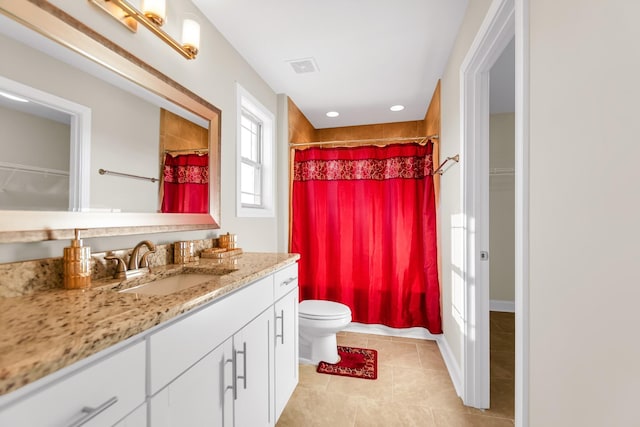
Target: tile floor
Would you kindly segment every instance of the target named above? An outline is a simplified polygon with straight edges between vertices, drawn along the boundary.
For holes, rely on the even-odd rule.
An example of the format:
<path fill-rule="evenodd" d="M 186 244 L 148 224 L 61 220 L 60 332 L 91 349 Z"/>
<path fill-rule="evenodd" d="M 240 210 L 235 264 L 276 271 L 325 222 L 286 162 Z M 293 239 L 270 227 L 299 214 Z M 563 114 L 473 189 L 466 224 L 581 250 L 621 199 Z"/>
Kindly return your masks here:
<path fill-rule="evenodd" d="M 514 412 L 514 314 L 491 312 L 491 409 L 482 411 L 464 406 L 457 396 L 436 343 L 432 341 L 345 332 L 338 334 L 338 345 L 377 349 L 378 353 L 378 380 L 357 379 L 316 373 L 315 366 L 301 364 L 299 384 L 278 422 L 276 427 L 338 427 L 413 426 L 420 427 L 437 426 L 456 427 L 513 426 Z"/>

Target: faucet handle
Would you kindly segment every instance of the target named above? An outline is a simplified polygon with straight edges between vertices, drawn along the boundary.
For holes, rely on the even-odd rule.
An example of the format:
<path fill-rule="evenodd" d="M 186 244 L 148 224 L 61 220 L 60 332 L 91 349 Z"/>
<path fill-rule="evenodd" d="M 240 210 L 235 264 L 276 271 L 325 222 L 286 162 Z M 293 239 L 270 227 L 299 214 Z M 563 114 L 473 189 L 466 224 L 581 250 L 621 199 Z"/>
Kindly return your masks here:
<path fill-rule="evenodd" d="M 108 255 L 103 258 L 106 260 L 115 260 L 117 263 L 116 268 L 116 272 L 113 277 L 117 279 L 121 279 L 126 278 L 126 267 L 125 263 L 123 259 L 114 255 Z"/>

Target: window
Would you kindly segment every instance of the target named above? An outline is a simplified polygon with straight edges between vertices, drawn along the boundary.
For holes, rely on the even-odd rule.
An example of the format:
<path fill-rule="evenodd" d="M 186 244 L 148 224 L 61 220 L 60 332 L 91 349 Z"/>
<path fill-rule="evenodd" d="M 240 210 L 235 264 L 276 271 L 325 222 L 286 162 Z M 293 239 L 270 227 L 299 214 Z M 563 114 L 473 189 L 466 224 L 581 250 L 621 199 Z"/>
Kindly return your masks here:
<path fill-rule="evenodd" d="M 274 167 L 273 163 L 274 125 L 274 115 L 238 84 L 238 172 L 237 211 L 239 217 L 262 217 L 273 216 L 273 180 Z"/>
<path fill-rule="evenodd" d="M 242 108 L 241 117 L 240 145 L 241 159 L 240 169 L 241 181 L 240 197 L 242 206 L 247 207 L 262 207 L 262 124 L 257 118 L 247 111 Z"/>

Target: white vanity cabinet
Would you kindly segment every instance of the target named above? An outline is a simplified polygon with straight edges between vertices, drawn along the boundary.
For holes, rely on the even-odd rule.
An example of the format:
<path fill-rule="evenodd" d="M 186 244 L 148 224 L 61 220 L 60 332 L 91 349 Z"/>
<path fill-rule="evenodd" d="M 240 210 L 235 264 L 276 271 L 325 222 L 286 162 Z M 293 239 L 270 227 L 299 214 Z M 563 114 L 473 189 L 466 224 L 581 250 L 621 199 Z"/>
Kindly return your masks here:
<path fill-rule="evenodd" d="M 298 274 L 297 263 L 276 272 L 274 276 L 274 292 L 276 301 L 274 305 L 275 322 L 274 327 L 275 367 L 274 376 L 275 388 L 274 399 L 276 419 L 278 419 L 291 396 L 298 382 Z"/>
<path fill-rule="evenodd" d="M 129 344 L 120 344 L 43 379 L 9 396 L 0 396 L 0 426 L 22 427 L 41 426 L 190 427 L 210 426 L 231 427 L 273 427 L 298 382 L 298 301 L 297 264 L 292 264 L 209 303 L 194 309 L 129 340 Z"/>
<path fill-rule="evenodd" d="M 233 427 L 233 421 L 232 367 L 231 363 L 233 354 L 232 339 L 230 338 L 211 352 L 150 399 L 150 425 L 154 427 L 183 426 L 216 426 Z"/>
<path fill-rule="evenodd" d="M 74 370 L 58 378 L 53 375 L 44 379 L 45 384 L 10 403 L 0 405 L 0 426 L 22 427 L 41 426 L 113 426 L 122 421 L 122 426 L 139 427 L 146 427 L 146 410 L 137 411 L 136 408 L 145 406 L 145 343 L 141 341 L 118 351 L 113 352 Z"/>
<path fill-rule="evenodd" d="M 271 345 L 272 327 L 273 322 L 270 310 L 266 310 L 257 317 L 163 388 L 150 399 L 150 425 L 154 427 L 211 426 L 245 426 L 258 427 L 275 425 L 271 403 L 271 387 L 273 352 Z"/>
<path fill-rule="evenodd" d="M 234 425 L 250 427 L 269 427 L 275 424 L 272 402 L 273 354 L 273 346 L 271 338 L 273 334 L 273 318 L 271 310 L 265 310 L 262 314 L 234 335 L 233 339 L 234 345 L 235 372 L 234 383 Z"/>

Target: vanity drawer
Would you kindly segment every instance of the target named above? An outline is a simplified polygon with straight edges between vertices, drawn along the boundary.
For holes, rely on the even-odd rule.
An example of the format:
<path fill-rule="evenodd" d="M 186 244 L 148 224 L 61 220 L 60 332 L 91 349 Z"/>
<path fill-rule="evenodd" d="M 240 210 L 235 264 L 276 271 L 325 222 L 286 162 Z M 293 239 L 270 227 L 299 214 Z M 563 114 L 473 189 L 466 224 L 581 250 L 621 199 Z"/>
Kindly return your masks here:
<path fill-rule="evenodd" d="M 273 276 L 270 275 L 210 304 L 194 313 L 187 313 L 163 329 L 149 336 L 150 386 L 150 392 L 153 396 L 160 390 L 239 330 L 251 321 L 255 317 L 273 304 Z"/>
<path fill-rule="evenodd" d="M 299 264 L 295 263 L 275 272 L 274 277 L 274 301 L 279 299 L 293 289 L 298 286 L 298 265 Z"/>
<path fill-rule="evenodd" d="M 114 425 L 145 401 L 145 342 L 140 342 L 97 361 L 70 374 L 51 384 L 35 390 L 7 407 L 0 410 L 0 426 L 70 426 L 74 425 L 99 426 Z M 87 420 L 85 424 L 80 424 L 82 420 Z"/>

